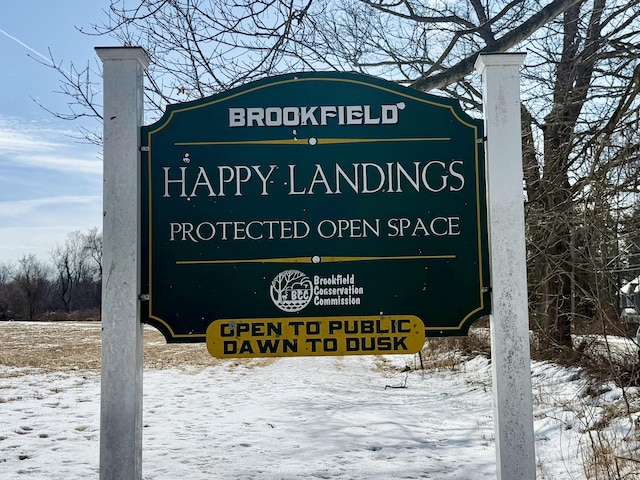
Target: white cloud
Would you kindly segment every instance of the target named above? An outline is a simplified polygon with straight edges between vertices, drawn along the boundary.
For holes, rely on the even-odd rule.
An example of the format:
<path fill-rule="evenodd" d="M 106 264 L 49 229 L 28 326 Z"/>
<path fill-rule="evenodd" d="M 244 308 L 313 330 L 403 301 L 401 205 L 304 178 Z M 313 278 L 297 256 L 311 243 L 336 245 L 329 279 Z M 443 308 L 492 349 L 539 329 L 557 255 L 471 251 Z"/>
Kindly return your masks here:
<path fill-rule="evenodd" d="M 89 196 L 64 196 L 37 198 L 33 199 L 12 201 L 0 201 L 0 220 L 11 218 L 37 218 L 42 221 L 43 213 L 45 218 L 49 216 L 51 208 L 60 212 L 60 216 L 64 217 L 68 208 L 87 207 L 94 209 L 102 203 L 102 197 L 97 195 L 91 195 Z"/>
<path fill-rule="evenodd" d="M 100 175 L 103 170 L 103 165 L 101 161 L 97 159 L 75 158 L 69 156 L 65 156 L 53 154 L 41 154 L 37 155 L 16 155 L 15 160 L 23 165 L 45 168 L 60 171 L 70 171 L 80 173 L 84 173 Z"/>
<path fill-rule="evenodd" d="M 15 118 L 0 116 L 0 163 L 8 163 L 16 165 L 40 168 L 45 168 L 51 170 L 92 174 L 98 175 L 102 173 L 102 161 L 97 158 L 97 147 L 90 145 L 81 145 L 74 143 L 70 137 L 72 132 L 68 130 L 52 129 L 50 127 L 21 121 Z"/>
<path fill-rule="evenodd" d="M 53 150 L 62 146 L 62 144 L 46 140 L 38 132 L 36 128 L 34 131 L 32 126 L 28 124 L 20 124 L 6 117 L 0 116 L 0 154 L 5 155 L 10 155 L 35 153 Z"/>

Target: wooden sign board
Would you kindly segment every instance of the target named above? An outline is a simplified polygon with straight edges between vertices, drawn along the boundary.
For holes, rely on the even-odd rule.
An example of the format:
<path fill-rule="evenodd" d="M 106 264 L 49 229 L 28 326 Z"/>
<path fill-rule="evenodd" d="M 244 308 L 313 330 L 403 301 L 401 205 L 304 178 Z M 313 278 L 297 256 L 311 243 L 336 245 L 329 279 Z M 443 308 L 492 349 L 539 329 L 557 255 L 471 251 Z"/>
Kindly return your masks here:
<path fill-rule="evenodd" d="M 142 128 L 143 154 L 142 167 L 143 281 L 148 293 L 143 320 L 159 328 L 169 342 L 206 342 L 215 356 L 269 356 L 392 353 L 410 353 L 419 350 L 426 336 L 465 335 L 474 319 L 489 313 L 487 233 L 482 122 L 468 117 L 454 100 L 428 95 L 368 76 L 340 73 L 307 73 L 269 78 L 201 100 L 169 106 L 160 121 Z"/>

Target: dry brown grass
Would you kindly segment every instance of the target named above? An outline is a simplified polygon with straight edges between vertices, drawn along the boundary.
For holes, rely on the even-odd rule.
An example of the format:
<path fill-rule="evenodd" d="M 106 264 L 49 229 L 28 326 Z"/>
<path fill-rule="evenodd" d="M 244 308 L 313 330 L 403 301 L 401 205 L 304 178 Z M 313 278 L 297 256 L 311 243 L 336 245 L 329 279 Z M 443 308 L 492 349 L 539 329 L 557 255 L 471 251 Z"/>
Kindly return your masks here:
<path fill-rule="evenodd" d="M 0 365 L 19 368 L 34 368 L 46 371 L 86 370 L 100 371 L 101 324 L 97 322 L 0 322 Z M 175 368 L 187 371 L 197 371 L 220 362 L 209 354 L 204 343 L 182 344 L 167 344 L 163 336 L 155 328 L 144 326 L 144 368 L 156 369 Z M 268 363 L 267 359 L 260 361 L 238 360 L 238 363 L 254 365 Z"/>
<path fill-rule="evenodd" d="M 98 370 L 100 365 L 100 323 L 34 322 L 0 322 L 0 365 L 22 368 L 36 368 L 48 371 L 80 369 L 87 370 Z"/>
<path fill-rule="evenodd" d="M 482 326 L 476 327 L 475 324 L 469 331 L 468 336 L 464 337 L 456 337 L 428 338 L 421 352 L 421 357 L 422 365 L 425 369 L 440 370 L 455 370 L 464 360 L 475 356 L 480 355 L 490 358 L 491 354 L 490 349 L 490 339 L 488 327 Z"/>

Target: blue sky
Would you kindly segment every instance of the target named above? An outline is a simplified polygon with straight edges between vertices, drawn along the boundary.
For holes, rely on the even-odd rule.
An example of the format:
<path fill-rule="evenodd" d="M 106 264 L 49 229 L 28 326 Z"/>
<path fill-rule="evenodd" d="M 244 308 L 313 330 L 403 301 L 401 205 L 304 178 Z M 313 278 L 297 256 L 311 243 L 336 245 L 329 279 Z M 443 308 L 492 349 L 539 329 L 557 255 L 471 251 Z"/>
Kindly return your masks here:
<path fill-rule="evenodd" d="M 98 66 L 94 46 L 114 45 L 111 39 L 87 36 L 77 31 L 76 26 L 87 27 L 104 19 L 103 9 L 108 7 L 108 0 L 22 0 L 3 2 L 3 14 L 0 18 L 0 61 L 3 66 L 0 78 L 0 263 L 14 262 L 24 255 L 34 253 L 42 261 L 49 262 L 51 249 L 64 242 L 69 233 L 78 230 L 84 233 L 93 227 L 102 228 L 102 165 L 100 148 L 77 140 L 77 128 L 82 124 L 57 119 L 37 105 L 33 99 L 54 111 L 67 112 L 67 97 L 55 93 L 59 88 L 59 77 L 54 71 L 40 64 L 32 56 L 46 62 L 50 50 L 57 61 L 68 67 L 71 61 L 80 69 L 91 63 L 93 68 Z M 98 130 L 102 127 L 94 121 L 85 121 L 84 126 Z M 96 88 L 101 89 L 98 78 Z"/>

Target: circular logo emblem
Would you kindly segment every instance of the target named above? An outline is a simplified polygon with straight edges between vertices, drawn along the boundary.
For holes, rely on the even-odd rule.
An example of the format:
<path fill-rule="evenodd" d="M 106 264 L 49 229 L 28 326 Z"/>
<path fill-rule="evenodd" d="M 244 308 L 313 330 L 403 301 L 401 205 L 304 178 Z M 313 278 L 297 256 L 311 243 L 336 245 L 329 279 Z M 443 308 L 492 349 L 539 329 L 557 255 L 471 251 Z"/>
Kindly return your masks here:
<path fill-rule="evenodd" d="M 298 312 L 305 308 L 311 301 L 313 288 L 311 280 L 302 272 L 294 269 L 281 271 L 272 281 L 270 287 L 270 296 L 275 305 L 280 309 L 286 312 Z"/>

